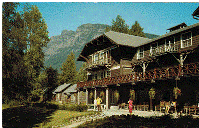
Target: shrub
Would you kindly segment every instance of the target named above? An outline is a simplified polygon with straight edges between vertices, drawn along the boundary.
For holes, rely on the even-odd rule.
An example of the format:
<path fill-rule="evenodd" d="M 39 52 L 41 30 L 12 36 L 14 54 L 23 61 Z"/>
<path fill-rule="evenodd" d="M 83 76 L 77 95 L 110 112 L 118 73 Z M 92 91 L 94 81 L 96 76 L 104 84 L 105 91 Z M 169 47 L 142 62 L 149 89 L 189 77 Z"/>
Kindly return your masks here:
<path fill-rule="evenodd" d="M 58 105 L 58 109 L 63 110 L 75 111 L 84 112 L 82 111 L 87 111 L 88 107 L 87 105 L 83 104 L 78 105 L 76 104 L 56 104 Z"/>

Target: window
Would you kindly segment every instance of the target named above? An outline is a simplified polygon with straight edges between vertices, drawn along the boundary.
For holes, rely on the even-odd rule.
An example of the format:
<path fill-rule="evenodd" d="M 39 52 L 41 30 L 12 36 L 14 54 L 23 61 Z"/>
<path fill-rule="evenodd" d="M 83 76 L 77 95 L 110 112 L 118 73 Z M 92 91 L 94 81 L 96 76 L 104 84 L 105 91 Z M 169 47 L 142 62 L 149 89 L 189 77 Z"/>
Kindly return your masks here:
<path fill-rule="evenodd" d="M 140 59 L 144 57 L 144 47 L 140 47 L 138 50 L 137 55 L 137 59 Z"/>
<path fill-rule="evenodd" d="M 173 46 L 174 42 L 175 42 L 175 38 L 172 36 L 166 39 L 166 45 L 169 46 Z"/>
<path fill-rule="evenodd" d="M 98 62 L 99 58 L 99 54 L 95 54 L 94 57 L 94 62 L 92 63 L 96 64 Z"/>
<path fill-rule="evenodd" d="M 99 59 L 101 64 L 105 63 L 104 62 L 104 52 L 101 52 L 100 54 L 100 58 Z"/>
<path fill-rule="evenodd" d="M 188 33 L 183 33 L 181 39 L 182 39 L 181 44 L 181 48 L 183 48 L 187 47 L 192 46 L 192 33 L 190 32 L 186 32 Z"/>
<path fill-rule="evenodd" d="M 175 42 L 175 37 L 173 36 L 169 37 L 165 40 L 166 45 L 165 48 L 165 52 L 169 52 L 173 50 Z"/>

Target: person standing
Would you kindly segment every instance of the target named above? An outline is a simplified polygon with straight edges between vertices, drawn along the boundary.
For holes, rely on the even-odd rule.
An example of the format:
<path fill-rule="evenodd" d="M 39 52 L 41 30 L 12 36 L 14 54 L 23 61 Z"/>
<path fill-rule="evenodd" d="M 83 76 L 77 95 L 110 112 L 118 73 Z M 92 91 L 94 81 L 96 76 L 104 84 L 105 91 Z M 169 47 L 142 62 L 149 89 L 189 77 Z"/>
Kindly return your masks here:
<path fill-rule="evenodd" d="M 98 111 L 102 112 L 100 111 L 102 111 L 101 106 L 102 99 L 98 97 L 97 99 L 97 103 Z"/>
<path fill-rule="evenodd" d="M 128 102 L 129 104 L 129 109 L 130 115 L 132 115 L 133 103 L 133 101 L 131 97 Z"/>

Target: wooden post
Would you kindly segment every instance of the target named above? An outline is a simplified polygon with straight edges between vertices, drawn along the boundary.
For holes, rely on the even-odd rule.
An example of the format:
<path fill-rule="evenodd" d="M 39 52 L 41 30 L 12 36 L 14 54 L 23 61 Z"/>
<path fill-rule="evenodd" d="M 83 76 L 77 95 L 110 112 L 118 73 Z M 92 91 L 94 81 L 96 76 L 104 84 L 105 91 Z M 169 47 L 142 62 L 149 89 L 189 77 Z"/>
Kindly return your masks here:
<path fill-rule="evenodd" d="M 88 89 L 86 87 L 86 105 L 88 105 Z"/>
<path fill-rule="evenodd" d="M 94 100 L 96 100 L 96 87 L 94 92 Z M 94 105 L 94 110 L 96 109 L 96 106 Z M 94 103 L 95 104 L 95 103 Z"/>
<path fill-rule="evenodd" d="M 156 105 L 155 107 L 155 112 L 156 110 Z"/>
<path fill-rule="evenodd" d="M 106 110 L 108 110 L 109 106 L 109 91 L 107 87 L 106 89 Z"/>
<path fill-rule="evenodd" d="M 80 103 L 80 90 L 78 90 L 78 106 Z"/>

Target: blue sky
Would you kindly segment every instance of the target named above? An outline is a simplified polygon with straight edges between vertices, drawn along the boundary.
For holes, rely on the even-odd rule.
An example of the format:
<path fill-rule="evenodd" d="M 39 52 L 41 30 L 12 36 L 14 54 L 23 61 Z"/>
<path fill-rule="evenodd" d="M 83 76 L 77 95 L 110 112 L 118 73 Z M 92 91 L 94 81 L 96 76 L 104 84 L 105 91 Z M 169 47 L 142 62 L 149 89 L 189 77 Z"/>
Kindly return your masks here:
<path fill-rule="evenodd" d="M 199 3 L 149 3 L 119 2 L 106 2 L 108 3 L 102 2 L 66 2 L 37 2 L 33 3 L 28 3 L 30 4 L 38 6 L 39 9 L 48 26 L 49 36 L 60 35 L 63 29 L 76 31 L 77 27 L 83 24 L 91 23 L 96 24 L 94 23 L 106 24 L 111 25 L 112 19 L 115 19 L 118 14 L 126 21 L 130 28 L 135 21 L 138 21 L 143 29 L 144 27 L 144 32 L 154 34 L 161 35 L 166 33 L 166 29 L 181 23 L 184 22 L 189 26 L 198 22 L 197 20 L 193 19 L 192 14 L 195 9 L 199 6 Z"/>

